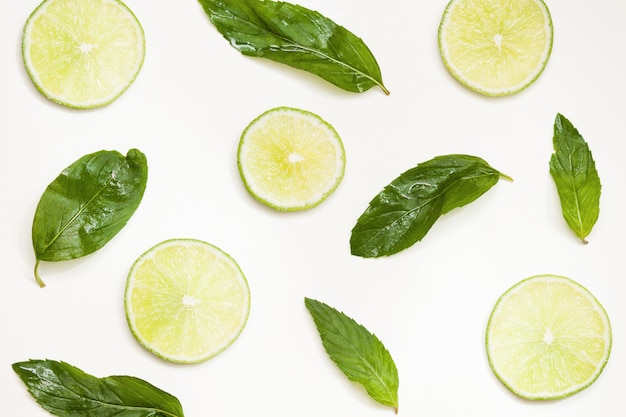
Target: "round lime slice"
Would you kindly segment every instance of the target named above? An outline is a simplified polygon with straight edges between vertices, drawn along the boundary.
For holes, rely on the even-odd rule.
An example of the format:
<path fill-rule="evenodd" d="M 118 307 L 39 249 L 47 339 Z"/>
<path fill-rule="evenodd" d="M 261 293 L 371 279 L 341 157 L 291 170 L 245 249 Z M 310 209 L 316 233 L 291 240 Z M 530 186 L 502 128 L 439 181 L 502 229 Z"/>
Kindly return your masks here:
<path fill-rule="evenodd" d="M 588 387 L 597 379 L 608 361 L 612 340 L 610 323 L 607 313 L 595 297 L 584 287 L 568 278 L 551 275 L 541 275 L 528 278 L 516 284 L 503 294 L 497 302 L 491 314 L 486 330 L 486 349 L 490 365 L 497 378 L 514 393 L 526 399 L 545 400 L 567 397 Z"/>
<path fill-rule="evenodd" d="M 134 81 L 143 64 L 145 52 L 144 32 L 138 20 L 129 8 L 119 0 L 44 0 L 27 19 L 23 32 L 22 45 L 23 60 L 28 73 L 37 89 L 52 101 L 73 108 L 93 108 L 107 105 L 121 95 Z"/>
<path fill-rule="evenodd" d="M 194 239 L 173 239 L 159 243 L 140 256 L 132 266 L 127 279 L 125 294 L 125 308 L 127 320 L 132 333 L 139 343 L 154 354 L 169 361 L 180 363 L 196 363 L 208 360 L 223 351 L 237 339 L 245 326 L 249 314 L 250 302 L 249 287 L 244 275 L 234 259 L 214 245 Z"/>
<path fill-rule="evenodd" d="M 266 111 L 250 123 L 242 134 L 239 145 L 237 159 L 239 172 L 246 188 L 252 196 L 262 203 L 281 211 L 292 211 L 308 209 L 319 205 L 336 189 L 343 177 L 346 159 L 342 141 L 333 127 L 316 114 L 303 110 L 286 107 L 280 107 Z"/>
<path fill-rule="evenodd" d="M 546 4 L 541 0 L 451 0 L 444 11 L 439 28 L 438 35 L 440 54 L 447 69 L 458 81 L 470 89 L 487 96 L 501 96 L 515 94 L 532 84 L 543 71 L 548 61 L 552 50 L 553 32 L 552 20 Z"/>

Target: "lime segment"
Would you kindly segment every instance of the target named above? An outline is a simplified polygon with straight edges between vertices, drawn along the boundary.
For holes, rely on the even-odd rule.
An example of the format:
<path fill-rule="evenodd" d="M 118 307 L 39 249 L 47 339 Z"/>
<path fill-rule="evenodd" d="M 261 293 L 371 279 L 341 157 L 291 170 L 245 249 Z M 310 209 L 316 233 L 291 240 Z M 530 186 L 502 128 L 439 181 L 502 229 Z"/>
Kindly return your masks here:
<path fill-rule="evenodd" d="M 247 281 L 235 260 L 218 248 L 206 242 L 190 239 L 173 239 L 159 243 L 140 256 L 131 268 L 127 280 L 125 294 L 125 307 L 127 320 L 133 335 L 142 346 L 163 359 L 180 363 L 195 363 L 205 361 L 219 354 L 236 340 L 245 326 L 249 314 L 250 296 Z"/>
<path fill-rule="evenodd" d="M 514 393 L 524 398 L 546 400 L 567 397 L 586 388 L 597 379 L 607 363 L 611 348 L 611 328 L 607 313 L 595 297 L 586 289 L 569 278 L 551 275 L 542 275 L 525 279 L 512 287 L 501 296 L 491 314 L 486 331 L 486 348 L 490 365 L 497 378 Z"/>
<path fill-rule="evenodd" d="M 31 14 L 25 24 L 22 41 L 22 54 L 26 69 L 37 89 L 52 101 L 74 108 L 93 108 L 107 105 L 121 95 L 134 81 L 143 64 L 145 49 L 144 32 L 137 18 L 127 6 L 119 0 L 44 0 Z"/>
<path fill-rule="evenodd" d="M 286 107 L 279 107 L 267 111 L 251 122 L 244 131 L 240 140 L 237 157 L 239 172 L 246 188 L 252 196 L 261 202 L 278 210 L 287 211 L 304 210 L 318 205 L 334 191 L 343 177 L 345 166 L 345 153 L 342 141 L 333 127 L 318 116 L 308 111 Z"/>
<path fill-rule="evenodd" d="M 548 8 L 542 0 L 451 0 L 444 11 L 440 24 L 438 34 L 439 49 L 444 63 L 451 74 L 462 84 L 475 91 L 488 96 L 499 96 L 515 94 L 532 84 L 543 71 L 548 61 L 552 50 L 553 30 L 552 21 Z"/>

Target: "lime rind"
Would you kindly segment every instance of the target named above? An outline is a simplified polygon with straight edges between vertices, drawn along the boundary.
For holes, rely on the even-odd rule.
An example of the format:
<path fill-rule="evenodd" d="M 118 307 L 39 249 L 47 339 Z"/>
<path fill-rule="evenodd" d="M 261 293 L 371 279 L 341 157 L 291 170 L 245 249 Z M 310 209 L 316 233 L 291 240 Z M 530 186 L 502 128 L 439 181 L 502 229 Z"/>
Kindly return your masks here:
<path fill-rule="evenodd" d="M 497 379 L 508 389 L 519 397 L 530 400 L 554 400 L 566 398 L 582 391 L 592 385 L 600 376 L 607 364 L 610 356 L 612 344 L 612 333 L 610 321 L 606 310 L 592 293 L 579 283 L 569 278 L 557 275 L 544 274 L 532 276 L 521 281 L 514 285 L 501 295 L 491 313 L 488 321 L 485 342 L 489 365 Z M 526 286 L 536 282 L 544 282 L 548 284 L 559 283 L 564 283 L 576 289 L 576 292 L 586 298 L 601 322 L 603 330 L 601 339 L 603 346 L 602 357 L 594 362 L 594 371 L 579 383 L 572 383 L 565 389 L 558 391 L 547 390 L 530 392 L 521 388 L 514 382 L 512 377 L 502 370 L 492 350 L 492 340 L 497 338 L 491 333 L 502 308 L 510 297 L 516 294 Z M 529 362 L 517 364 L 522 367 L 530 366 Z M 517 361 L 524 361 L 524 357 L 516 357 Z"/>
<path fill-rule="evenodd" d="M 133 32 L 132 36 L 136 38 L 136 44 L 130 45 L 128 51 L 132 51 L 131 55 L 136 55 L 131 68 L 121 77 L 117 74 L 106 74 L 112 68 L 109 62 L 105 67 L 94 60 L 87 66 L 93 69 L 104 69 L 99 78 L 90 73 L 81 73 L 79 66 L 67 64 L 80 60 L 75 53 L 70 56 L 55 57 L 55 60 L 73 74 L 69 77 L 54 68 L 49 70 L 54 74 L 46 74 L 39 70 L 32 57 L 33 45 L 31 41 L 32 33 L 36 20 L 46 17 L 47 9 L 62 1 L 79 8 L 83 5 L 95 2 L 91 0 L 43 0 L 27 18 L 22 34 L 22 56 L 25 68 L 35 87 L 44 96 L 53 102 L 75 109 L 91 109 L 105 106 L 111 103 L 121 96 L 135 81 L 143 65 L 145 57 L 145 34 L 141 24 L 131 9 L 120 0 L 96 0 L 95 3 L 115 5 L 129 25 L 124 28 Z M 49 63 L 54 60 L 49 58 L 58 54 L 61 45 L 65 44 L 66 52 L 71 47 L 76 50 L 80 49 L 78 45 L 71 45 L 77 42 L 78 35 L 67 32 L 67 27 L 75 30 L 78 19 L 74 15 L 74 23 L 69 25 L 58 21 L 54 23 L 55 31 L 63 33 L 63 39 L 48 39 L 38 48 L 47 56 L 43 61 Z M 108 85 L 110 92 L 104 95 L 76 99 L 58 91 L 61 85 L 66 85 L 67 91 L 78 89 L 77 85 L 86 85 L 86 79 L 82 76 L 90 76 L 97 78 L 93 83 L 98 83 L 110 78 L 114 79 Z M 49 82 L 43 79 L 50 76 L 58 86 L 52 87 Z M 119 50 L 115 55 L 128 57 L 128 55 Z M 107 25 L 101 23 L 100 28 Z M 68 16 L 61 16 L 62 20 Z M 98 34 L 89 33 L 97 37 Z M 126 59 L 123 64 L 128 64 Z"/>
<path fill-rule="evenodd" d="M 551 55 L 553 44 L 553 25 L 551 15 L 547 6 L 543 0 L 531 0 L 537 6 L 544 16 L 544 22 L 543 33 L 545 33 L 546 39 L 541 53 L 534 68 L 526 75 L 524 79 L 513 84 L 502 87 L 490 87 L 467 76 L 464 70 L 457 65 L 450 55 L 450 46 L 447 41 L 446 36 L 451 21 L 450 17 L 457 6 L 461 3 L 472 3 L 471 1 L 465 0 L 450 0 L 445 9 L 438 30 L 438 43 L 441 57 L 445 67 L 454 78 L 467 88 L 485 96 L 496 97 L 507 96 L 516 94 L 524 90 L 534 83 L 544 71 Z M 474 62 L 474 67 L 480 67 L 481 62 Z M 493 3 L 500 3 L 496 1 Z"/>
<path fill-rule="evenodd" d="M 299 211 L 311 209 L 321 204 L 336 190 L 343 178 L 345 171 L 346 159 L 344 145 L 339 135 L 332 125 L 313 112 L 292 107 L 282 106 L 267 110 L 250 122 L 241 135 L 237 151 L 237 166 L 243 183 L 247 191 L 255 199 L 265 205 L 279 211 Z M 277 198 L 270 193 L 260 188 L 254 172 L 248 167 L 248 139 L 257 129 L 262 128 L 266 120 L 272 117 L 279 117 L 283 115 L 295 118 L 300 118 L 307 123 L 314 125 L 326 132 L 326 138 L 330 139 L 329 143 L 334 149 L 335 155 L 333 176 L 325 185 L 323 191 L 315 194 L 305 200 L 294 199 L 289 201 Z M 265 173 L 272 176 L 276 177 L 285 173 L 279 172 Z"/>
<path fill-rule="evenodd" d="M 247 323 L 250 312 L 250 289 L 246 278 L 237 262 L 226 252 L 214 245 L 200 240 L 187 238 L 176 238 L 163 241 L 155 245 L 139 256 L 130 269 L 125 289 L 124 306 L 128 325 L 132 335 L 141 346 L 156 356 L 167 361 L 182 364 L 192 364 L 204 362 L 217 356 L 229 347 L 239 338 Z M 213 254 L 220 261 L 224 262 L 235 274 L 241 289 L 242 301 L 236 331 L 231 332 L 225 337 L 221 339 L 221 343 L 209 350 L 203 350 L 194 355 L 175 353 L 163 349 L 162 345 L 173 346 L 178 351 L 184 343 L 189 343 L 190 338 L 184 339 L 184 329 L 178 328 L 184 326 L 187 320 L 181 314 L 182 320 L 172 323 L 167 323 L 158 330 L 159 338 L 149 340 L 139 327 L 138 323 L 140 315 L 150 315 L 149 320 L 154 319 L 169 313 L 169 311 L 158 312 L 136 306 L 132 299 L 137 296 L 134 278 L 136 272 L 145 262 L 153 259 L 159 251 L 173 248 L 181 253 L 179 249 L 199 247 Z M 174 273 L 173 269 L 177 262 L 162 264 L 163 269 L 159 271 L 163 276 L 159 277 L 160 284 L 166 293 L 172 289 L 167 282 L 163 283 L 166 275 Z M 197 329 L 200 337 L 211 337 L 211 329 Z M 218 324 L 214 315 L 208 318 L 217 328 Z M 178 271 L 174 274 L 181 274 L 190 273 L 190 271 Z M 164 298 L 169 298 L 171 294 L 165 294 Z M 154 294 L 153 288 L 149 294 Z M 155 328 L 161 325 L 157 322 Z M 223 333 L 219 332 L 221 337 Z"/>

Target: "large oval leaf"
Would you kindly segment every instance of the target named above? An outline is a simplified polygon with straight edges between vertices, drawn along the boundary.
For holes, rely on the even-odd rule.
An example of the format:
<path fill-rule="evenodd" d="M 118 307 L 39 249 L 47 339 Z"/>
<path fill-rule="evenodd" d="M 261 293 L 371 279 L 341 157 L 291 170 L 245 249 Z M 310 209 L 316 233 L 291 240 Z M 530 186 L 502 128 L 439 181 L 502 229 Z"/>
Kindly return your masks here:
<path fill-rule="evenodd" d="M 44 285 L 38 274 L 39 261 L 60 261 L 82 257 L 99 249 L 115 236 L 125 225 L 137 208 L 143 196 L 147 181 L 147 161 L 145 155 L 137 149 L 130 149 L 126 157 L 116 151 L 101 151 L 84 156 L 65 169 L 61 173 L 46 189 L 39 202 L 35 213 L 32 230 L 32 240 L 36 258 L 35 275 L 40 286 Z"/>
<path fill-rule="evenodd" d="M 385 93 L 389 94 L 382 81 L 381 71 L 375 58 L 365 43 L 357 36 L 316 11 L 285 2 L 264 0 L 199 0 L 210 20 L 221 34 L 229 41 L 231 45 L 245 55 L 267 58 L 314 74 L 345 90 L 353 92 L 363 92 L 375 86 L 380 87 Z"/>
<path fill-rule="evenodd" d="M 469 155 L 447 155 L 436 157 L 404 172 L 381 191 L 370 203 L 368 207 L 358 220 L 351 233 L 350 245 L 352 255 L 364 257 L 374 257 L 387 256 L 406 249 L 423 238 L 439 217 L 453 209 L 467 204 L 475 200 L 497 183 L 500 178 L 511 179 L 486 163 L 483 159 Z"/>
<path fill-rule="evenodd" d="M 12 364 L 12 368 L 28 388 L 29 392 L 41 407 L 55 415 L 65 417 L 183 417 L 182 406 L 177 398 L 141 379 L 130 376 L 113 376 L 98 378 L 64 362 L 49 360 L 31 360 Z"/>

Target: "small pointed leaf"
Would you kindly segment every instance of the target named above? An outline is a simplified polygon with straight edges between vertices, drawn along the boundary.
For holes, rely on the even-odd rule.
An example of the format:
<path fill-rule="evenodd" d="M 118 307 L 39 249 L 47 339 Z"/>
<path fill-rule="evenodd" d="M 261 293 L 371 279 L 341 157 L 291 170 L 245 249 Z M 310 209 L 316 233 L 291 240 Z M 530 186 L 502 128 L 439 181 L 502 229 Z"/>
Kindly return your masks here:
<path fill-rule="evenodd" d="M 392 407 L 397 413 L 398 405 L 398 391 L 399 381 L 397 368 L 390 354 L 379 339 L 365 328 L 343 313 L 321 302 L 305 297 L 305 305 L 311 314 L 321 338 L 323 346 L 331 359 L 349 379 L 362 385 L 366 390 L 371 398 L 384 405 Z"/>
<path fill-rule="evenodd" d="M 599 216 L 599 206 L 601 191 L 601 183 L 592 154 L 587 143 L 570 121 L 560 114 L 557 114 L 554 125 L 553 145 L 555 150 L 550 160 L 550 172 L 556 185 L 561 204 L 562 214 L 568 225 L 580 239 L 583 243 L 587 243 L 586 237 L 589 235 Z"/>

